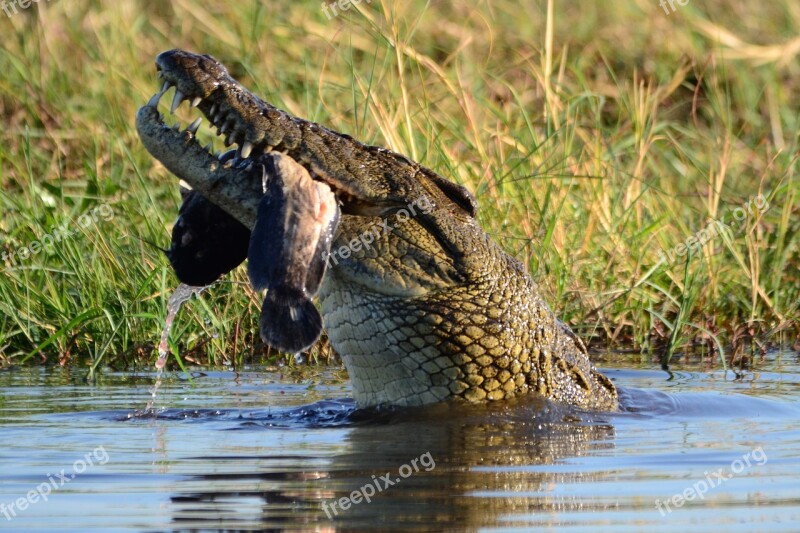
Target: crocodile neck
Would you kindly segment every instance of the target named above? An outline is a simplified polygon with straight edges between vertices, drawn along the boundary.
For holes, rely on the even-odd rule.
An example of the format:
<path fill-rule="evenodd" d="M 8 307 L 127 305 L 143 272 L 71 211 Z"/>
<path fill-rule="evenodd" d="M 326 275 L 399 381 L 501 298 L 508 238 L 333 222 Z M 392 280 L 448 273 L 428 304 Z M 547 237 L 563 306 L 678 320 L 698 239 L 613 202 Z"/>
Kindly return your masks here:
<path fill-rule="evenodd" d="M 476 225 L 461 228 L 473 244 L 469 270 L 424 238 L 425 230 L 414 219 L 345 217 L 333 250 L 339 250 L 319 294 L 327 332 L 334 349 L 341 355 L 352 381 L 355 398 L 360 406 L 393 405 L 421 405 L 456 398 L 472 401 L 508 399 L 533 392 L 558 401 L 590 409 L 614 410 L 618 402 L 614 385 L 592 367 L 583 343 L 553 313 L 538 294 L 535 284 L 518 261 L 509 256 Z M 343 250 L 350 250 L 347 258 L 341 258 Z"/>

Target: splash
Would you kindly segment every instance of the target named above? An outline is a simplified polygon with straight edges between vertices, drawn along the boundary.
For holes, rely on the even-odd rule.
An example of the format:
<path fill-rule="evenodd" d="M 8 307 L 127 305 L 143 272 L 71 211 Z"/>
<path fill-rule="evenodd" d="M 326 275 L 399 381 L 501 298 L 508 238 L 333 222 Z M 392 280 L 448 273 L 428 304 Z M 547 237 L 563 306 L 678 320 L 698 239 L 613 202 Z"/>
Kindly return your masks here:
<path fill-rule="evenodd" d="M 169 352 L 168 340 L 172 325 L 183 303 L 190 299 L 194 295 L 198 295 L 208 286 L 197 287 L 181 283 L 175 290 L 169 298 L 167 306 L 167 314 L 158 349 L 159 356 L 155 364 L 155 368 L 157 369 L 156 380 L 150 392 L 151 396 L 145 409 L 146 414 L 153 411 L 158 390 L 161 384 L 164 370 Z"/>

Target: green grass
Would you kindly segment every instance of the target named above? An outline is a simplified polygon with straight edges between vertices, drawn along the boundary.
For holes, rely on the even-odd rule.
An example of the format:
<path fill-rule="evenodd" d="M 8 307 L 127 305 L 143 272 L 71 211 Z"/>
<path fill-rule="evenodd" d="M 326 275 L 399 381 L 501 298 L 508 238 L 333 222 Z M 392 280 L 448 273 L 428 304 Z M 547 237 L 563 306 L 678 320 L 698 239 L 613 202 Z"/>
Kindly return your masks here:
<path fill-rule="evenodd" d="M 487 2 L 366 2 L 329 21 L 318 1 L 302 2 L 149 2 L 72 0 L 37 4 L 13 17 L 0 16 L 0 114 L 3 126 L 0 148 L 0 251 L 10 253 L 44 239 L 53 226 L 66 225 L 75 234 L 14 265 L 0 264 L 0 365 L 49 362 L 125 368 L 151 363 L 164 319 L 166 301 L 177 282 L 163 255 L 140 239 L 167 245 L 179 203 L 176 180 L 144 150 L 134 130 L 134 111 L 157 90 L 153 61 L 156 53 L 176 46 L 217 56 L 250 89 L 287 111 L 408 155 L 472 190 L 480 201 L 480 221 L 511 253 L 525 262 L 553 308 L 586 339 L 610 347 L 631 347 L 662 358 L 702 346 L 723 350 L 726 358 L 753 346 L 796 343 L 800 313 L 800 185 L 797 162 L 800 125 L 800 39 L 800 5 L 795 1 L 694 0 L 667 16 L 655 0 L 614 2 L 562 1 L 521 4 L 507 0 Z M 176 347 L 186 361 L 212 364 L 261 362 L 276 357 L 257 348 L 258 299 L 240 268 L 183 309 L 172 334 Z M 731 227 L 686 254 L 659 261 L 714 220 L 724 220 Z M 110 205 L 114 215 L 80 227 L 79 216 Z M 737 208 L 752 206 L 740 222 Z"/>

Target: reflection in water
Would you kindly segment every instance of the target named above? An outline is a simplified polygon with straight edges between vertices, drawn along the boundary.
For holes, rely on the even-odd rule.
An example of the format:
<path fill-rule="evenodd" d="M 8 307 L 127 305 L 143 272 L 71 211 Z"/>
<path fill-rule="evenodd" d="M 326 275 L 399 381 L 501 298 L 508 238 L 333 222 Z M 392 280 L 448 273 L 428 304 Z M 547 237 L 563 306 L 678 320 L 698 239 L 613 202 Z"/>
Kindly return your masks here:
<path fill-rule="evenodd" d="M 154 375 L 101 373 L 91 386 L 80 372 L 54 369 L 14 369 L 0 372 L 0 504 L 8 506 L 44 481 L 100 446 L 110 457 L 24 510 L 16 505 L 17 515 L 7 524 L 0 509 L 0 525 L 11 531 L 69 529 L 77 531 L 121 529 L 148 531 L 207 529 L 385 530 L 566 529 L 585 531 L 694 531 L 699 523 L 717 531 L 795 531 L 800 520 L 800 361 L 795 353 L 767 359 L 757 373 L 734 379 L 724 373 L 684 370 L 669 376 L 657 370 L 626 369 L 606 370 L 621 388 L 626 411 L 613 414 L 589 414 L 531 398 L 491 406 L 442 405 L 390 412 L 356 411 L 348 388 L 332 373 L 309 377 L 290 373 L 216 372 L 168 375 L 158 397 L 168 410 L 142 413 Z M 659 512 L 655 502 L 666 502 L 718 471 L 736 474 L 698 498 Z M 371 503 L 341 500 L 388 475 L 393 485 L 370 495 Z M 737 472 L 735 461 L 762 449 L 764 458 Z"/>
<path fill-rule="evenodd" d="M 262 509 L 259 525 L 267 527 L 332 520 L 344 528 L 372 525 L 378 516 L 385 526 L 420 526 L 468 529 L 494 524 L 504 515 L 546 514 L 584 505 L 547 494 L 560 483 L 593 483 L 598 474 L 558 466 L 588 450 L 612 449 L 614 433 L 607 416 L 579 412 L 536 398 L 527 398 L 501 408 L 449 404 L 384 413 L 349 412 L 345 423 L 349 423 L 345 451 L 331 458 L 284 455 L 277 457 L 199 457 L 192 460 L 207 464 L 213 472 L 193 476 L 187 481 L 194 489 L 173 494 L 175 525 L 199 525 L 198 517 L 205 517 L 216 527 L 234 527 L 243 501 L 258 502 Z M 251 472 L 227 473 L 219 466 L 229 462 L 259 464 Z M 265 421 L 250 420 L 246 424 L 281 425 L 274 415 Z M 348 502 L 352 494 L 366 486 L 371 502 L 365 502 L 363 494 Z M 322 419 L 328 420 L 330 416 L 323 407 Z M 304 407 L 306 414 L 315 411 Z M 291 420 L 295 413 L 285 414 Z"/>

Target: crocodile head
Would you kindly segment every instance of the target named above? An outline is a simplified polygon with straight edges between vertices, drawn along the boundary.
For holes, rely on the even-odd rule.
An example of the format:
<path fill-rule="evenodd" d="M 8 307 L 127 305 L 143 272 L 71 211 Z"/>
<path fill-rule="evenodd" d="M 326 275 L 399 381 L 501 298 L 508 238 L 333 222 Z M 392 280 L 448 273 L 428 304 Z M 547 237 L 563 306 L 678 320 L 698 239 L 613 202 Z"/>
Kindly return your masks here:
<path fill-rule="evenodd" d="M 334 349 L 342 356 L 352 381 L 358 405 L 419 405 L 457 398 L 473 401 L 506 399 L 529 393 L 586 408 L 616 409 L 617 395 L 614 385 L 590 364 L 587 352 L 580 340 L 554 316 L 520 263 L 506 254 L 481 228 L 475 219 L 476 203 L 470 192 L 398 153 L 361 143 L 349 136 L 293 116 L 261 100 L 232 79 L 223 65 L 210 56 L 174 50 L 160 54 L 155 64 L 164 86 L 137 114 L 137 130 L 147 150 L 177 176 L 250 229 L 254 228 L 266 178 L 263 159 L 277 152 L 334 191 L 342 213 L 319 296 L 325 328 Z M 236 150 L 216 157 L 194 139 L 202 118 L 183 129 L 167 127 L 157 107 L 162 96 L 173 85 L 172 113 L 185 99 L 207 119 L 228 146 L 236 144 Z"/>

